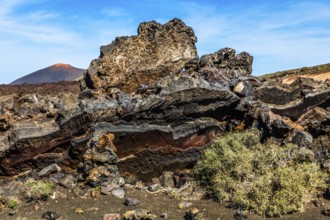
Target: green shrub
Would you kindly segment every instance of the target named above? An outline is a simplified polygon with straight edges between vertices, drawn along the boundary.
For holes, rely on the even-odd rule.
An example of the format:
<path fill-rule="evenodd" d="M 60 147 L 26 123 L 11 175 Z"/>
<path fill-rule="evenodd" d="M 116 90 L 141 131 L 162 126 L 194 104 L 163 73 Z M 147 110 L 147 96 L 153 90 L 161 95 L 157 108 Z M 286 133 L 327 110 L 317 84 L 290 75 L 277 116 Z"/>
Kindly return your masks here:
<path fill-rule="evenodd" d="M 326 187 L 327 174 L 319 169 L 319 165 L 315 162 L 307 161 L 302 161 L 298 154 L 298 146 L 291 144 L 281 146 L 272 142 L 267 142 L 262 145 L 259 141 L 259 134 L 257 130 L 249 130 L 238 133 L 231 133 L 224 137 L 218 138 L 204 153 L 203 157 L 197 164 L 194 170 L 197 178 L 203 183 L 209 186 L 220 201 L 227 202 L 234 207 L 252 211 L 258 214 L 266 216 L 279 216 L 285 214 L 302 210 L 303 206 L 312 199 L 319 193 L 324 191 Z"/>
<path fill-rule="evenodd" d="M 46 181 L 46 182 L 39 180 L 40 181 L 34 180 L 30 180 L 25 183 L 25 187 L 26 189 L 25 193 L 27 196 L 28 197 L 32 199 L 40 199 L 46 196 L 46 197 L 50 195 L 53 192 L 54 188 L 54 184 L 51 182 Z"/>
<path fill-rule="evenodd" d="M 7 204 L 7 207 L 11 209 L 16 209 L 17 208 L 19 204 L 19 200 L 15 198 L 13 198 L 9 200 Z"/>

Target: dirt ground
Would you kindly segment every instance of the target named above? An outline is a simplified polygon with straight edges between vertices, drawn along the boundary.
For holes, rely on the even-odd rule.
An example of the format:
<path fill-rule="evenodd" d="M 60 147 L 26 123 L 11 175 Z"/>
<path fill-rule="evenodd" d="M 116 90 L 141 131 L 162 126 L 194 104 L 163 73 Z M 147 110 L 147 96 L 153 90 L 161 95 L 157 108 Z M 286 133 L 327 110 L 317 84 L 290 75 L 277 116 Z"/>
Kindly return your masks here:
<path fill-rule="evenodd" d="M 234 210 L 227 208 L 223 205 L 211 200 L 206 200 L 192 201 L 192 207 L 179 209 L 178 205 L 181 201 L 171 197 L 164 193 L 152 194 L 146 192 L 133 189 L 126 190 L 125 198 L 138 198 L 142 203 L 133 207 L 128 207 L 123 204 L 124 199 L 118 199 L 111 195 L 101 195 L 95 198 L 88 195 L 84 198 L 78 197 L 74 197 L 72 193 L 67 193 L 67 198 L 48 199 L 48 201 L 42 203 L 21 205 L 14 216 L 9 216 L 10 210 L 4 210 L 0 212 L 0 220 L 35 220 L 42 219 L 42 214 L 47 211 L 54 211 L 60 214 L 59 220 L 102 220 L 104 214 L 115 213 L 120 213 L 122 214 L 129 210 L 144 209 L 150 210 L 154 215 L 159 216 L 163 213 L 167 213 L 168 217 L 167 219 L 176 220 L 180 220 L 184 219 L 185 212 L 193 208 L 198 208 L 201 212 L 197 217 L 197 219 L 213 220 L 229 220 L 234 219 Z M 321 220 L 330 219 L 330 218 L 321 214 L 322 207 L 316 207 L 311 205 L 306 208 L 305 212 L 284 216 L 280 219 L 287 220 Z M 248 215 L 248 219 L 265 219 L 261 217 L 254 215 Z M 76 213 L 77 208 L 84 211 L 80 214 Z M 330 201 L 325 201 L 326 205 L 330 206 Z"/>

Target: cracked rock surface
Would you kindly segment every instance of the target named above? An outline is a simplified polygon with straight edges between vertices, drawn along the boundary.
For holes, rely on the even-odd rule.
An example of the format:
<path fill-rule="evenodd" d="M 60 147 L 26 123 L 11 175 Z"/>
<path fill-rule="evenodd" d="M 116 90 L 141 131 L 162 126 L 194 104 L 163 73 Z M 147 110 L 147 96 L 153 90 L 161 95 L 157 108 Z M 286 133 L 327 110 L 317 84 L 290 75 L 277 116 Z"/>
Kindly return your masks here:
<path fill-rule="evenodd" d="M 10 176 L 34 169 L 40 172 L 43 168 L 57 165 L 63 172 L 75 174 L 79 180 L 86 181 L 95 186 L 105 182 L 112 183 L 117 181 L 121 173 L 126 172 L 144 175 L 160 174 L 165 170 L 190 167 L 200 158 L 201 152 L 214 138 L 231 130 L 241 130 L 255 127 L 261 130 L 264 138 L 272 138 L 283 143 L 292 142 L 312 151 L 317 158 L 328 164 L 328 152 L 330 148 L 330 83 L 328 78 L 296 78 L 289 84 L 280 77 L 260 78 L 251 76 L 253 57 L 245 52 L 238 54 L 231 48 L 223 48 L 214 53 L 198 57 L 195 45 L 197 39 L 192 29 L 178 19 L 174 19 L 163 25 L 153 21 L 140 24 L 137 36 L 118 38 L 109 45 L 101 47 L 101 56 L 92 62 L 80 84 L 76 83 L 12 86 L 0 86 L 0 176 Z"/>

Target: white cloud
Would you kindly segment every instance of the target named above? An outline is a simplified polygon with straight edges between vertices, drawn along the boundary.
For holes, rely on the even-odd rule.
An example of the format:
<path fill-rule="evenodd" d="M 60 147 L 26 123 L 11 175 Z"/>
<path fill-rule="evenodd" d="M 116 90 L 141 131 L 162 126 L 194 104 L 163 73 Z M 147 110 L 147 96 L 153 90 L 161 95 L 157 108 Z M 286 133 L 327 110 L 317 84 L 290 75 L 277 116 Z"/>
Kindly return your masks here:
<path fill-rule="evenodd" d="M 29 12 L 22 14 L 15 13 L 15 8 L 27 3 L 28 0 L 1 1 L 1 3 L 6 3 L 0 14 L 0 47 L 6 56 L 1 58 L 2 68 L 0 75 L 0 83 L 9 83 L 19 77 L 50 65 L 63 62 L 82 68 L 87 68 L 91 60 L 95 58 L 99 55 L 99 49 L 100 45 L 109 43 L 118 36 L 135 34 L 136 29 L 135 25 L 133 26 L 130 19 L 120 20 L 99 19 L 95 18 L 92 19 L 81 15 L 75 16 L 71 16 L 64 15 L 50 11 L 30 10 Z M 71 19 L 67 24 L 65 19 Z"/>
<path fill-rule="evenodd" d="M 20 16 L 20 19 L 24 19 L 31 20 L 40 21 L 44 19 L 58 18 L 60 15 L 59 13 L 49 12 L 42 10 L 44 11 L 36 11 L 29 13 L 25 14 L 22 16 Z"/>
<path fill-rule="evenodd" d="M 189 25 L 193 27 L 198 38 L 197 46 L 200 54 L 209 53 L 213 52 L 218 49 L 229 46 L 239 51 L 246 51 L 250 53 L 255 57 L 254 62 L 255 74 L 258 74 L 293 68 L 330 62 L 330 26 L 318 25 L 330 20 L 330 4 L 306 3 L 293 4 L 281 10 L 272 10 L 272 5 L 266 5 L 237 12 L 230 11 L 228 12 L 224 11 L 218 12 L 216 8 L 204 7 L 200 5 L 197 10 L 193 5 L 189 10 L 188 14 L 185 19 Z"/>
<path fill-rule="evenodd" d="M 12 36 L 16 38 L 18 37 L 27 39 L 33 42 L 40 43 L 49 43 L 58 44 L 74 42 L 80 38 L 74 33 L 69 30 L 66 30 L 60 27 L 50 27 L 46 25 L 40 24 L 35 24 L 27 22 L 23 23 L 23 22 L 8 20 L 0 20 L 0 33 Z"/>
<path fill-rule="evenodd" d="M 3 38 L 24 38 L 24 40 L 29 40 L 33 42 L 46 43 L 52 43 L 57 44 L 75 42 L 79 41 L 79 37 L 76 33 L 57 25 L 53 24 L 48 20 L 58 17 L 58 13 L 43 11 L 33 11 L 26 14 L 17 14 L 13 12 L 15 8 L 23 4 L 34 1 L 22 0 L 0 0 L 1 7 L 0 12 L 0 32 Z"/>
<path fill-rule="evenodd" d="M 126 14 L 122 8 L 112 7 L 114 8 L 106 8 L 102 10 L 102 13 L 110 17 L 118 17 L 126 15 Z"/>
<path fill-rule="evenodd" d="M 27 1 L 28 0 L 0 0 L 0 6 L 1 4 L 0 11 L 0 16 L 6 15 L 7 14 L 12 11 L 12 10 L 14 7 Z"/>

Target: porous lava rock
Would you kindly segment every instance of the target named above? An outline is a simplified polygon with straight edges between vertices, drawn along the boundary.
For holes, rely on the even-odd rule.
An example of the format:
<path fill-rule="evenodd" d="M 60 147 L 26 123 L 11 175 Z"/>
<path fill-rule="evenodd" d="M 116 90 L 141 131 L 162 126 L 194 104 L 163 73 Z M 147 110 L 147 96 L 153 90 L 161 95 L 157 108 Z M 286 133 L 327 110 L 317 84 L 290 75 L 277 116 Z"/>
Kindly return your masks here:
<path fill-rule="evenodd" d="M 40 171 L 49 165 L 56 164 L 61 168 L 61 172 L 70 173 L 93 187 L 98 186 L 105 182 L 111 184 L 119 180 L 120 174 L 126 172 L 149 177 L 158 176 L 165 170 L 192 167 L 200 157 L 202 151 L 215 138 L 233 130 L 242 130 L 255 127 L 262 131 L 262 139 L 271 138 L 281 143 L 294 142 L 308 151 L 312 150 L 316 158 L 322 161 L 326 168 L 330 162 L 329 152 L 330 146 L 329 136 L 330 86 L 329 79 L 309 78 L 296 77 L 290 84 L 281 77 L 258 78 L 251 75 L 253 58 L 246 51 L 238 54 L 231 48 L 225 48 L 198 58 L 195 46 L 196 38 L 191 28 L 178 19 L 174 19 L 163 25 L 153 21 L 140 24 L 137 36 L 118 38 L 109 45 L 101 47 L 101 56 L 92 62 L 79 89 L 78 84 L 45 85 L 43 89 L 37 86 L 0 87 L 0 176 L 9 176 L 32 170 Z"/>
<path fill-rule="evenodd" d="M 139 86 L 143 84 L 148 85 L 155 84 L 159 78 L 169 75 L 181 70 L 188 61 L 197 57 L 197 53 L 195 45 L 197 39 L 192 29 L 184 24 L 180 19 L 174 19 L 162 25 L 154 21 L 141 23 L 138 28 L 138 35 L 129 37 L 117 37 L 111 44 L 101 47 L 101 54 L 99 59 L 93 60 L 85 76 L 87 86 L 94 89 L 101 88 L 107 91 L 112 88 L 117 88 L 123 91 L 128 92 L 136 91 Z"/>

